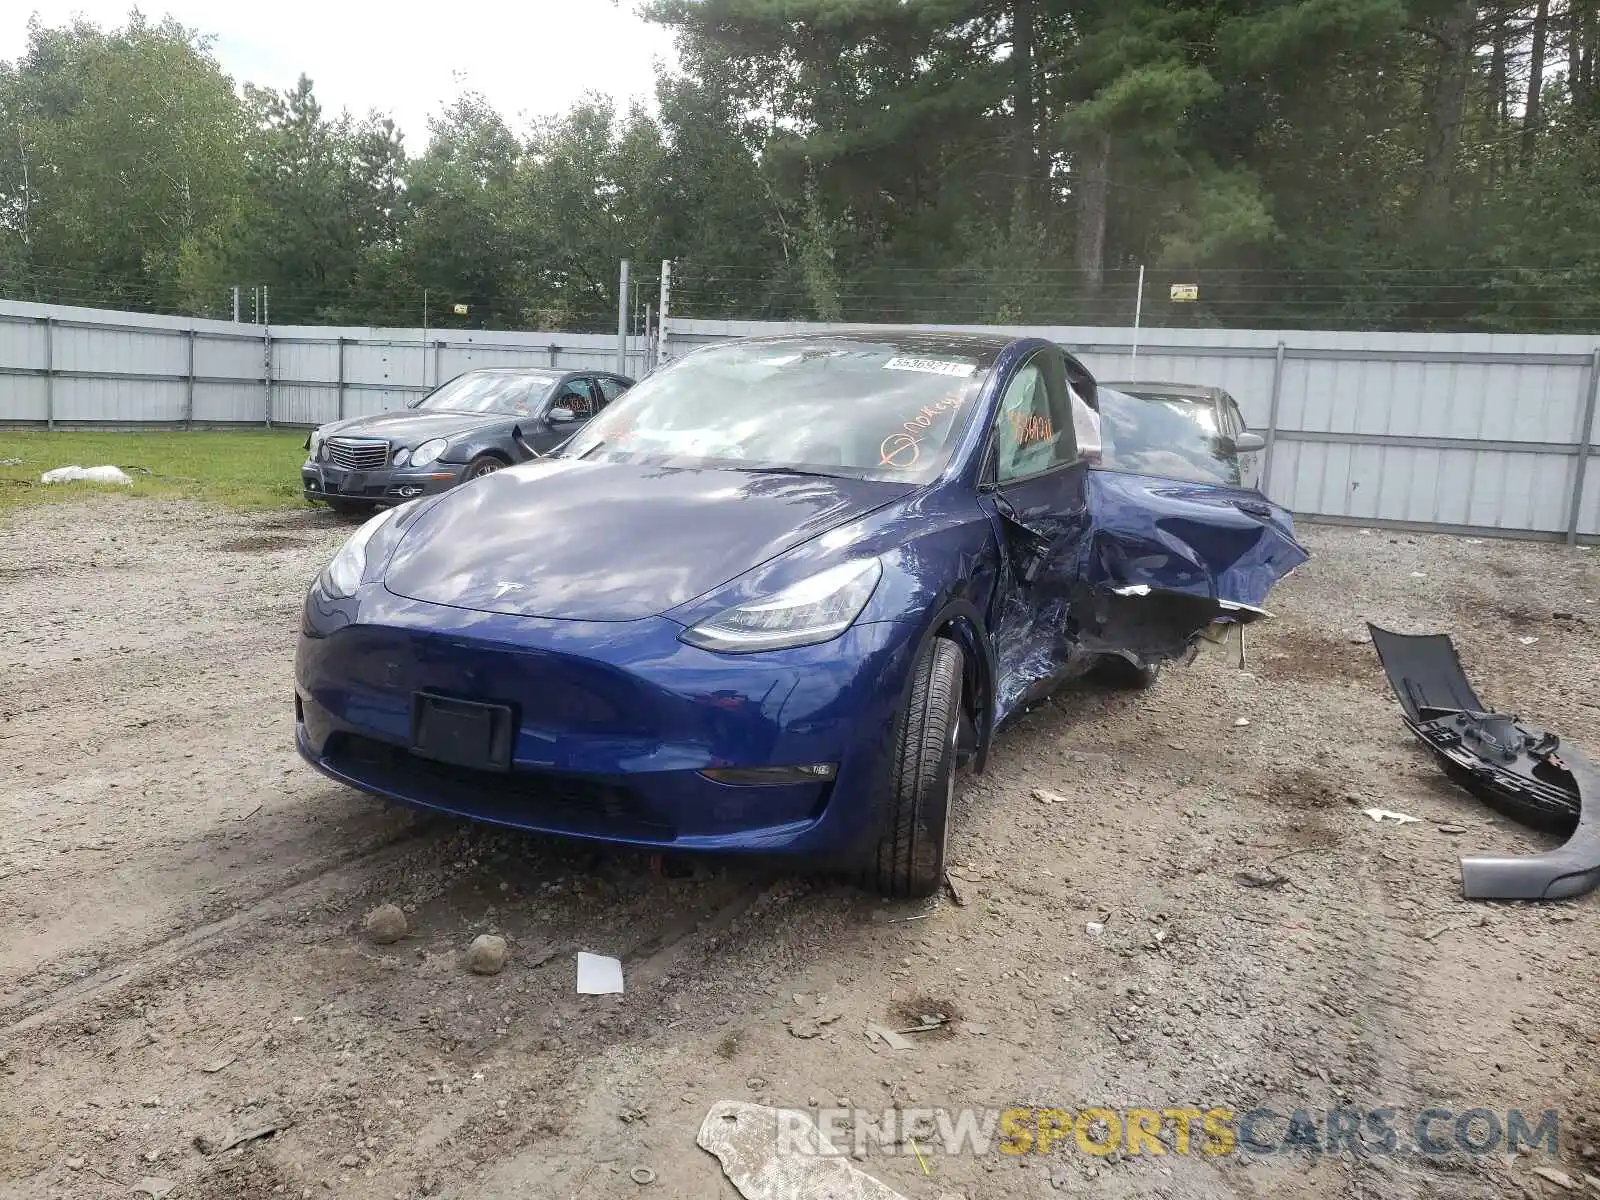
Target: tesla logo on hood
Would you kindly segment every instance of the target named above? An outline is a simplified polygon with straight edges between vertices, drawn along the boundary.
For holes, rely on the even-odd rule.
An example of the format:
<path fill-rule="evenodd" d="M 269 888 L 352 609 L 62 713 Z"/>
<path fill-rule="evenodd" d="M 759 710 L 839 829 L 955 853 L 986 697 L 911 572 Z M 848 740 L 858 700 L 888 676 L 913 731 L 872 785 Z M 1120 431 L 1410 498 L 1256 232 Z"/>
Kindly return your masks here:
<path fill-rule="evenodd" d="M 496 588 L 493 599 L 498 599 L 510 591 L 515 590 L 522 590 L 524 585 L 515 582 L 497 581 Z"/>

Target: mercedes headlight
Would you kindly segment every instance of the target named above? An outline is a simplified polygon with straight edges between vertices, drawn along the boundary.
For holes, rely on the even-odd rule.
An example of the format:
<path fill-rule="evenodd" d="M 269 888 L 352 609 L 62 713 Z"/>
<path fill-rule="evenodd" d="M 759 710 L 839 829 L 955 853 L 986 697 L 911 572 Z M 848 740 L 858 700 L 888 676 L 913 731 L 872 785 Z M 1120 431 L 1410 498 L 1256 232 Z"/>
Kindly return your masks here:
<path fill-rule="evenodd" d="M 418 467 L 426 466 L 439 458 L 446 448 L 447 444 L 446 439 L 433 439 L 422 444 L 415 449 L 410 456 L 411 465 Z"/>
<path fill-rule="evenodd" d="M 375 534 L 410 505 L 402 505 L 380 512 L 362 525 L 348 540 L 322 572 L 321 583 L 324 592 L 332 598 L 346 598 L 354 595 L 362 582 L 365 573 L 368 545 Z"/>
<path fill-rule="evenodd" d="M 307 447 L 309 460 L 315 461 L 319 458 L 322 447 L 322 433 L 320 428 L 312 431 L 310 435 Z"/>
<path fill-rule="evenodd" d="M 732 607 L 700 622 L 680 633 L 680 641 L 710 650 L 735 653 L 793 648 L 827 641 L 843 633 L 862 611 L 881 577 L 881 563 L 875 558 L 844 563 L 799 581 L 772 596 Z"/>
<path fill-rule="evenodd" d="M 409 448 L 402 447 L 395 451 L 392 460 L 392 465 L 397 468 L 407 465 L 410 455 Z"/>

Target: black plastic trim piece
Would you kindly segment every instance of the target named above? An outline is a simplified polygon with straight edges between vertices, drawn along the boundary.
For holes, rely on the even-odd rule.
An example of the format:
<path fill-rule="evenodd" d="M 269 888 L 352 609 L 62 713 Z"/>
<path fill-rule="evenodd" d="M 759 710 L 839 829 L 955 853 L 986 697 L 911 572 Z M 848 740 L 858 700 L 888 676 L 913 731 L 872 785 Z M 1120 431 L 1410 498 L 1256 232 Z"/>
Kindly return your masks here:
<path fill-rule="evenodd" d="M 1467 680 L 1449 635 L 1403 635 L 1369 624 L 1368 628 L 1388 680 L 1405 712 L 1404 723 L 1432 752 L 1447 775 L 1496 810 L 1530 826 L 1567 839 L 1562 847 L 1533 856 L 1478 855 L 1460 859 L 1464 895 L 1469 899 L 1552 900 L 1579 896 L 1600 886 L 1600 772 L 1588 758 L 1571 747 L 1563 748 L 1557 734 L 1521 724 L 1515 716 L 1488 712 Z"/>

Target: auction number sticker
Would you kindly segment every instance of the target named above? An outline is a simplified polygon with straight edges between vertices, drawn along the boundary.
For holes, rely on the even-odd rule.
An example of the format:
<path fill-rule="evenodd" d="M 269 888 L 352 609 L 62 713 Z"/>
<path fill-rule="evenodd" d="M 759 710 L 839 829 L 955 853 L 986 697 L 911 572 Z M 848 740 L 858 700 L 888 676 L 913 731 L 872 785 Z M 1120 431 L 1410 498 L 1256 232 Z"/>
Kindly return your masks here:
<path fill-rule="evenodd" d="M 884 369 L 925 373 L 961 378 L 970 377 L 976 369 L 976 364 L 964 362 L 923 358 L 903 357 L 896 356 L 889 359 L 884 363 Z"/>

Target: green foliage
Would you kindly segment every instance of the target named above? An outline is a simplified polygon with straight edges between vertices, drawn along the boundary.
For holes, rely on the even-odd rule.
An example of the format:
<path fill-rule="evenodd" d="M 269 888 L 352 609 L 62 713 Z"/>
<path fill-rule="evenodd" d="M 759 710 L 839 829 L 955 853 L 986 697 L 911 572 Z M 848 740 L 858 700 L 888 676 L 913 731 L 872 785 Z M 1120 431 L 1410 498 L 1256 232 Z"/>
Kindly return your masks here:
<path fill-rule="evenodd" d="M 303 75 L 295 88 L 278 93 L 245 85 L 245 95 L 256 128 L 247 145 L 247 191 L 232 245 L 230 265 L 245 278 L 261 281 L 269 287 L 269 314 L 279 323 L 347 323 L 359 318 L 359 286 L 372 253 L 396 241 L 405 157 L 399 134 L 391 122 L 372 114 L 358 122 L 347 113 L 328 120 L 315 98 L 311 81 Z M 280 296 L 279 310 L 271 313 L 270 292 Z"/>
<path fill-rule="evenodd" d="M 170 20 L 152 25 L 135 11 L 124 29 L 109 34 L 82 20 L 56 30 L 30 20 L 28 50 L 18 61 L 0 67 L 0 262 L 16 271 L 37 273 L 36 293 L 88 302 L 146 307 L 180 304 L 179 269 L 217 239 L 234 215 L 244 172 L 240 153 L 245 126 L 229 82 L 211 59 L 206 41 Z"/>
<path fill-rule="evenodd" d="M 283 92 L 233 85 L 195 32 L 133 14 L 122 29 L 31 24 L 27 52 L 0 67 L 0 295 L 224 315 L 231 286 L 267 285 L 272 321 L 607 329 L 614 323 L 616 261 L 634 261 L 634 313 L 654 298 L 655 263 L 675 260 L 674 310 L 681 315 L 957 322 L 1127 321 L 1138 264 L 1151 269 L 1145 319 L 1181 323 L 1573 330 L 1600 326 L 1600 15 L 1596 0 L 1548 0 L 1539 120 L 1523 127 L 1535 0 L 744 0 L 647 0 L 646 13 L 678 30 L 680 68 L 659 78 L 654 114 L 588 95 L 566 112 L 518 129 L 470 92 L 435 114 L 423 142 L 409 147 L 381 114 L 325 113 L 308 79 Z M 1167 305 L 1163 281 L 1200 283 L 1199 304 Z"/>
<path fill-rule="evenodd" d="M 1270 242 L 1277 230 L 1259 179 L 1245 167 L 1226 170 L 1203 164 L 1185 188 L 1175 194 L 1160 247 L 1159 261 L 1163 265 L 1177 266 L 1222 263 L 1242 250 Z"/>

